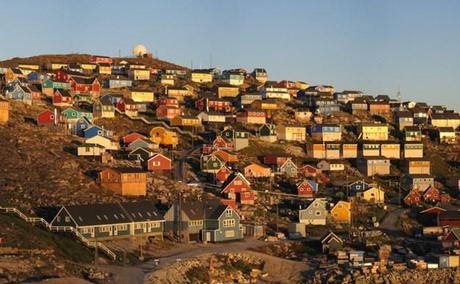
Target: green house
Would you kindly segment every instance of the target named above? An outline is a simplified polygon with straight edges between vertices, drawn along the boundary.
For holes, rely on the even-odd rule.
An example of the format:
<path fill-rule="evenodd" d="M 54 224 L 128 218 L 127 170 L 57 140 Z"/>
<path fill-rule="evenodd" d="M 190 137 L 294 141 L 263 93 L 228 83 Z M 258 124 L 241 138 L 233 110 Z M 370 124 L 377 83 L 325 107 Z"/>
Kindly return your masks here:
<path fill-rule="evenodd" d="M 72 227 L 87 239 L 92 240 L 98 240 L 124 238 L 134 237 L 136 236 L 163 237 L 164 220 L 161 214 L 156 210 L 154 201 L 139 201 L 133 202 L 106 204 L 93 204 L 65 206 L 61 207 L 49 224 L 53 227 Z"/>
<path fill-rule="evenodd" d="M 218 172 L 225 163 L 216 156 L 212 154 L 208 155 L 202 155 L 200 159 L 201 169 L 203 172 L 210 173 L 214 173 Z"/>
<path fill-rule="evenodd" d="M 66 122 L 72 122 L 77 120 L 82 117 L 86 117 L 88 120 L 92 121 L 93 119 L 93 113 L 80 109 L 72 107 L 68 107 L 70 108 L 67 108 L 61 112 L 61 116 L 63 117 Z"/>
<path fill-rule="evenodd" d="M 263 124 L 259 129 L 259 138 L 262 140 L 269 142 L 274 142 L 277 140 L 277 136 L 276 125 L 272 124 Z"/>

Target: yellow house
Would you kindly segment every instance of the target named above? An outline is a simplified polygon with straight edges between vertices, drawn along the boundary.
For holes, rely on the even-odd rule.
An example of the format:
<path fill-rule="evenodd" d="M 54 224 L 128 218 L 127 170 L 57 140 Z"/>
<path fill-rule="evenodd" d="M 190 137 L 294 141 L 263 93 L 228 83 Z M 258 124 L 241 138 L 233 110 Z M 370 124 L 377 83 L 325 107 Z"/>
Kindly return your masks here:
<path fill-rule="evenodd" d="M 171 74 L 162 74 L 161 77 L 160 81 L 161 85 L 166 86 L 174 86 L 175 84 L 175 75 Z"/>
<path fill-rule="evenodd" d="M 237 86 L 227 85 L 222 85 L 217 87 L 217 94 L 219 98 L 228 97 L 237 97 L 240 92 L 239 88 Z"/>
<path fill-rule="evenodd" d="M 146 69 L 146 66 L 142 64 L 130 64 L 129 67 L 129 69 Z"/>
<path fill-rule="evenodd" d="M 150 140 L 155 143 L 157 144 L 169 146 L 168 145 L 175 147 L 178 143 L 178 137 L 176 132 L 167 130 L 165 128 L 161 127 L 155 127 L 151 129 L 150 134 Z"/>
<path fill-rule="evenodd" d="M 50 63 L 49 65 L 51 70 L 58 70 L 62 68 L 67 68 L 68 66 L 68 64 L 64 63 Z"/>
<path fill-rule="evenodd" d="M 295 87 L 301 90 L 306 90 L 309 86 L 309 84 L 301 81 L 296 81 L 295 83 Z"/>
<path fill-rule="evenodd" d="M 380 141 L 384 141 L 388 140 L 388 125 L 386 124 L 371 123 L 369 124 L 364 124 L 360 125 L 359 130 L 360 134 L 359 135 L 361 139 L 365 140 Z"/>
<path fill-rule="evenodd" d="M 196 116 L 175 116 L 171 121 L 171 125 L 174 126 L 201 126 L 201 119 Z"/>
<path fill-rule="evenodd" d="M 98 70 L 99 70 L 99 74 L 104 74 L 111 75 L 112 73 L 112 68 L 110 64 L 104 63 L 99 63 Z"/>
<path fill-rule="evenodd" d="M 351 223 L 351 203 L 349 202 L 344 201 L 340 201 L 335 204 L 335 205 L 331 210 L 331 215 L 332 219 L 334 222 L 343 223 Z"/>
<path fill-rule="evenodd" d="M 97 67 L 97 65 L 96 64 L 88 63 L 84 63 L 80 64 L 80 66 L 83 70 L 88 71 L 94 71 Z"/>
<path fill-rule="evenodd" d="M 166 91 L 167 96 L 176 98 L 178 101 L 183 102 L 185 97 L 193 96 L 194 94 L 184 87 L 174 88 L 176 87 L 168 87 Z"/>
<path fill-rule="evenodd" d="M 374 203 L 384 203 L 385 199 L 385 193 L 382 189 L 374 187 L 372 187 L 360 193 L 357 193 L 357 197 L 361 200 Z"/>
<path fill-rule="evenodd" d="M 146 69 L 130 69 L 128 73 L 130 79 L 135 80 L 149 80 L 150 78 L 150 71 Z"/>
<path fill-rule="evenodd" d="M 213 81 L 213 76 L 210 72 L 204 71 L 192 71 L 191 76 L 191 80 L 192 82 L 203 83 L 208 83 Z"/>
<path fill-rule="evenodd" d="M 131 99 L 136 102 L 154 102 L 154 92 L 149 90 L 142 90 L 138 89 L 140 90 L 131 90 Z"/>
<path fill-rule="evenodd" d="M 28 69 L 38 71 L 40 68 L 40 66 L 36 64 L 20 64 L 17 66 L 21 69 Z"/>
<path fill-rule="evenodd" d="M 6 83 L 7 83 L 14 80 L 18 78 L 25 78 L 25 76 L 22 71 L 18 68 L 8 68 L 5 73 L 5 79 Z"/>
<path fill-rule="evenodd" d="M 251 107 L 255 109 L 266 110 L 277 110 L 278 108 L 278 102 L 275 100 L 269 99 L 267 100 L 258 100 L 254 101 L 251 105 Z"/>
<path fill-rule="evenodd" d="M 280 125 L 278 126 L 277 127 L 277 131 L 278 139 L 280 140 L 293 141 L 304 142 L 306 139 L 306 127 L 302 126 L 290 126 Z"/>

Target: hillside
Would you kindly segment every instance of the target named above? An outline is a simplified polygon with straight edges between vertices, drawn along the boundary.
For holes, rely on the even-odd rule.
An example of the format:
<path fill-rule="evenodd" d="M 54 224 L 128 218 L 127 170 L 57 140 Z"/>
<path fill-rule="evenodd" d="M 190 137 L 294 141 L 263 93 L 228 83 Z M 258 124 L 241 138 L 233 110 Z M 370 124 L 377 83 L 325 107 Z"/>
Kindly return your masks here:
<path fill-rule="evenodd" d="M 0 61 L 0 66 L 5 67 L 13 67 L 19 64 L 36 64 L 43 65 L 51 62 L 64 63 L 86 63 L 90 62 L 91 54 L 53 54 L 51 55 L 41 55 L 29 57 L 19 58 L 21 57 L 15 57 L 11 59 Z M 165 61 L 157 59 L 151 58 L 118 57 L 113 59 L 115 64 L 116 64 L 124 60 L 130 63 L 138 63 L 147 65 L 149 67 L 157 69 L 169 68 L 172 69 L 187 69 L 185 67 Z"/>

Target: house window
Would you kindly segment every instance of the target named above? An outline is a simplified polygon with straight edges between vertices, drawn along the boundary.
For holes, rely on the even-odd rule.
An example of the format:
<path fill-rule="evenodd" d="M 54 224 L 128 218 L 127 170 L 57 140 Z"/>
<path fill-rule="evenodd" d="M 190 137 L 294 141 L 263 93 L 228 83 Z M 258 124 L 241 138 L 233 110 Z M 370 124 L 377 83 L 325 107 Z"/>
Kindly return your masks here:
<path fill-rule="evenodd" d="M 241 180 L 235 180 L 234 183 L 234 185 L 238 185 L 236 186 L 242 185 L 242 184 Z"/>
<path fill-rule="evenodd" d="M 128 228 L 129 227 L 125 224 L 121 225 L 117 225 L 116 227 L 118 231 L 126 231 Z"/>
<path fill-rule="evenodd" d="M 233 210 L 231 209 L 227 209 L 226 211 L 226 215 L 227 217 L 231 217 L 233 214 Z"/>
<path fill-rule="evenodd" d="M 228 220 L 224 220 L 223 223 L 223 227 L 234 227 L 235 225 L 235 219 L 226 219 Z"/>
<path fill-rule="evenodd" d="M 100 228 L 99 226 L 99 231 L 102 232 L 107 232 L 111 231 L 111 227 L 109 226 L 101 226 Z"/>
<path fill-rule="evenodd" d="M 59 215 L 57 218 L 57 222 L 61 222 L 61 217 Z"/>
<path fill-rule="evenodd" d="M 318 216 L 322 215 L 321 214 L 321 211 L 315 211 L 315 215 Z"/>
<path fill-rule="evenodd" d="M 70 217 L 66 216 L 65 219 L 66 224 L 67 223 L 70 222 Z"/>

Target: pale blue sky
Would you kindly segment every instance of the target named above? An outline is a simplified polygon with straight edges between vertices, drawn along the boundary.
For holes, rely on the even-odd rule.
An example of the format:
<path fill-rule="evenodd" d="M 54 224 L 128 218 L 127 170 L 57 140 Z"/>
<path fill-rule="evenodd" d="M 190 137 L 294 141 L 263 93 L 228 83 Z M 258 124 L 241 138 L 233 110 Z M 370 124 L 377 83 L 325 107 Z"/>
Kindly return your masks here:
<path fill-rule="evenodd" d="M 250 70 L 255 67 L 266 67 L 272 79 L 302 80 L 312 84 L 333 84 L 338 90 L 349 89 L 358 89 L 369 93 L 395 95 L 399 85 L 403 99 L 423 100 L 432 103 L 443 104 L 460 109 L 459 91 L 460 73 L 460 1 L 375 1 L 371 0 L 327 1 L 171 1 L 136 1 L 135 5 L 130 1 L 10 1 L 3 3 L 0 15 L 2 22 L 0 52 L 0 59 L 41 54 L 78 52 L 117 56 L 119 48 L 122 55 L 128 55 L 133 45 L 143 43 L 159 58 L 190 67 L 192 60 L 194 67 L 208 67 L 212 56 L 213 65 L 222 68 L 244 67 Z"/>

